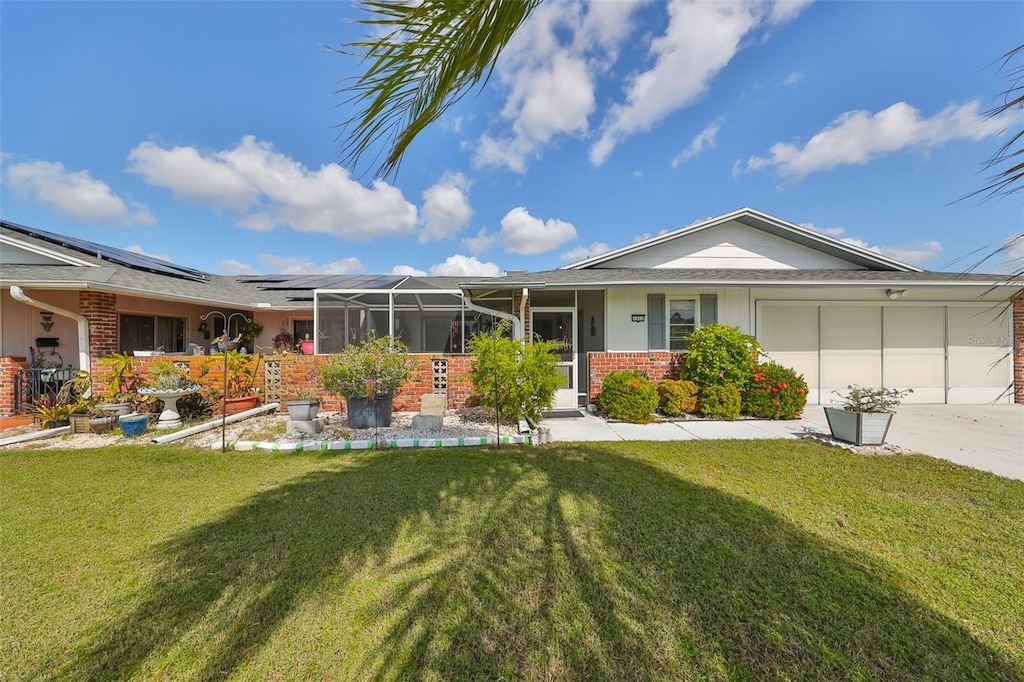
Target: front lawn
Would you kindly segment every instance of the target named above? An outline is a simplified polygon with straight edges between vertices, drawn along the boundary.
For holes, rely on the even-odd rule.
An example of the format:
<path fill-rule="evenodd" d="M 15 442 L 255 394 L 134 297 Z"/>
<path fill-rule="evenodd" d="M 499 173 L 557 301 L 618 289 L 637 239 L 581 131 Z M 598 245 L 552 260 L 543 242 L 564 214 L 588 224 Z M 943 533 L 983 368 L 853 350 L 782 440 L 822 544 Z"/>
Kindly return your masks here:
<path fill-rule="evenodd" d="M 862 457 L 804 441 L 585 444 L 491 450 L 384 451 L 337 455 L 215 452 L 155 447 L 0 452 L 0 669 L 5 679 L 582 679 L 866 679 L 1020 679 L 1024 674 L 1024 484 L 923 457 Z"/>

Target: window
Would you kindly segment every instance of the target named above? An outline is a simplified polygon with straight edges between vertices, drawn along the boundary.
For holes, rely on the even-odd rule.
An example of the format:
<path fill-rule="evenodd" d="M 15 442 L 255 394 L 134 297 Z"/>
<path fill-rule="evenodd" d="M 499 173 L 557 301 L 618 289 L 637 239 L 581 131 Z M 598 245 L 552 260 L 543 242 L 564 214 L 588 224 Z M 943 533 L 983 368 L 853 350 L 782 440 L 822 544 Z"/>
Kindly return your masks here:
<path fill-rule="evenodd" d="M 160 350 L 172 353 L 182 353 L 185 349 L 185 338 L 186 318 L 181 318 L 146 315 L 134 315 L 122 314 L 120 318 L 120 347 L 123 352 Z"/>
<path fill-rule="evenodd" d="M 309 319 L 299 320 L 298 319 L 292 321 L 293 328 L 292 333 L 293 342 L 297 344 L 306 339 L 314 340 L 314 335 L 313 320 Z"/>
<path fill-rule="evenodd" d="M 669 301 L 669 350 L 688 350 L 688 336 L 693 333 L 696 327 L 696 301 L 692 299 L 677 299 Z"/>

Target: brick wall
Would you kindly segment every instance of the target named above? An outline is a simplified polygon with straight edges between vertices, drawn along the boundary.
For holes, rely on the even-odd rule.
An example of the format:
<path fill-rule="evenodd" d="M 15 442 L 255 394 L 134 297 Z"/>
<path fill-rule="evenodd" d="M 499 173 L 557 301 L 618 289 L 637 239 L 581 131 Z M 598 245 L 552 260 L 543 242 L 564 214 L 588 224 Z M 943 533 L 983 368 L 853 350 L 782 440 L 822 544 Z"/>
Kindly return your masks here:
<path fill-rule="evenodd" d="M 89 322 L 89 350 L 91 361 L 89 371 L 95 378 L 101 371 L 99 361 L 101 357 L 108 355 L 117 351 L 117 313 L 116 309 L 117 299 L 116 295 L 110 293 L 85 290 L 79 292 L 79 313 L 87 318 Z"/>
<path fill-rule="evenodd" d="M 1019 404 L 1024 404 L 1024 298 L 1018 298 L 1013 304 L 1013 338 L 1014 360 L 1014 401 Z"/>
<path fill-rule="evenodd" d="M 634 370 L 646 372 L 650 379 L 656 382 L 666 378 L 679 378 L 680 365 L 686 353 L 665 351 L 635 352 L 602 352 L 588 352 L 588 394 L 590 402 L 596 402 L 605 378 L 611 371 Z"/>
<path fill-rule="evenodd" d="M 438 358 L 448 359 L 448 407 L 452 409 L 466 405 L 472 393 L 469 373 L 473 356 L 466 354 L 413 354 L 417 365 L 412 378 L 395 396 L 394 407 L 395 411 L 419 411 L 421 395 L 433 392 L 432 360 Z M 260 388 L 261 400 L 265 393 L 265 377 L 263 361 L 270 359 L 281 362 L 281 392 L 284 397 L 300 391 L 311 391 L 320 395 L 323 411 L 344 411 L 344 402 L 336 396 L 325 394 L 317 387 L 317 368 L 328 356 L 291 354 L 287 355 L 268 355 L 262 357 L 254 385 Z M 222 356 L 165 356 L 139 357 L 139 375 L 147 376 L 149 364 L 159 361 L 187 362 L 193 379 L 205 387 L 219 392 L 223 390 Z M 97 385 L 102 386 L 102 374 L 97 374 Z"/>
<path fill-rule="evenodd" d="M 21 369 L 28 366 L 27 358 L 22 356 L 0 357 L 0 417 L 8 417 L 14 414 L 15 374 Z"/>

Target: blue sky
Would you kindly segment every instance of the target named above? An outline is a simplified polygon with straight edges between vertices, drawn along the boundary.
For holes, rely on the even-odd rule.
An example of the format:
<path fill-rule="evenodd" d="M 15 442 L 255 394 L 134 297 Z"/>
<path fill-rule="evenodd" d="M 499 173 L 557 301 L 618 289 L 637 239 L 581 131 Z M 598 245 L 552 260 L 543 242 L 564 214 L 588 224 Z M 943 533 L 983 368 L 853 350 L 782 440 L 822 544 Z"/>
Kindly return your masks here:
<path fill-rule="evenodd" d="M 348 3 L 7 2 L 2 6 L 0 132 L 2 215 L 5 219 L 155 255 L 212 272 L 374 272 L 486 275 L 509 269 L 545 269 L 747 205 L 931 269 L 959 269 L 973 250 L 993 247 L 1024 228 L 1023 196 L 980 203 L 954 200 L 984 185 L 981 163 L 999 146 L 1004 122 L 982 117 L 1007 83 L 996 62 L 1024 36 L 1024 2 L 703 2 L 547 1 L 516 37 L 487 88 L 461 102 L 416 141 L 395 179 L 373 181 L 369 162 L 353 171 L 342 166 L 338 125 L 354 113 L 336 91 L 343 80 L 358 73 L 356 60 L 324 49 L 359 37 L 358 9 Z"/>

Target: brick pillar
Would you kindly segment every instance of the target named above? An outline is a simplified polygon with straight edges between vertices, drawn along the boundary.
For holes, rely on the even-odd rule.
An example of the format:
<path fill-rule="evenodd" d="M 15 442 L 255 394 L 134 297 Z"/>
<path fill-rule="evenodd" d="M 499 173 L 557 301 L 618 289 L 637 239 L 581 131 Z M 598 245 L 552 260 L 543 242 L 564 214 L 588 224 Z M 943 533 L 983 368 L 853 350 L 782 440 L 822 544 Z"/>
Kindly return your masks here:
<path fill-rule="evenodd" d="M 1024 297 L 1018 297 L 1013 306 L 1013 336 L 1014 398 L 1016 403 L 1024 405 Z"/>
<path fill-rule="evenodd" d="M 14 414 L 14 407 L 15 381 L 17 372 L 28 365 L 27 358 L 19 356 L 0 357 L 0 417 L 7 417 Z"/>
<path fill-rule="evenodd" d="M 89 371 L 94 377 L 98 376 L 100 368 L 99 359 L 104 356 L 117 351 L 117 331 L 116 294 L 85 290 L 79 292 L 79 313 L 86 317 L 89 322 L 89 350 L 91 361 Z"/>

